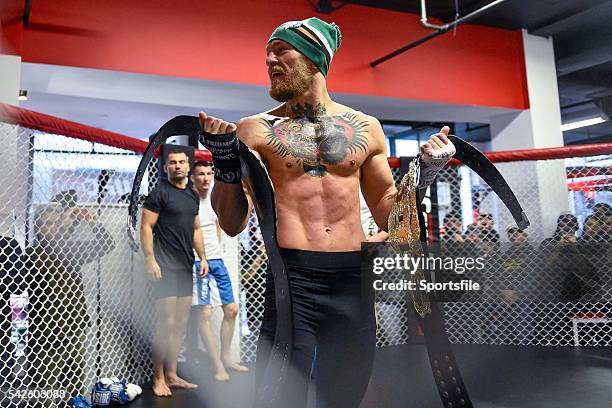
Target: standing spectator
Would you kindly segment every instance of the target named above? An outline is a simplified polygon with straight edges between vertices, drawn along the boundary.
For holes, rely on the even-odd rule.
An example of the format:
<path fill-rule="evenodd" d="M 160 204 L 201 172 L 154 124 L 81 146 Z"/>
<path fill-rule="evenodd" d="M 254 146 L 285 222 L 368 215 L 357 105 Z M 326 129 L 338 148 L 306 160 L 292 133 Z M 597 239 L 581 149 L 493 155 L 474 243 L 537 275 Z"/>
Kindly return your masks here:
<path fill-rule="evenodd" d="M 31 350 L 29 372 L 31 378 L 36 387 L 45 388 L 57 388 L 68 390 L 84 385 L 83 370 L 85 351 L 84 343 L 91 320 L 88 313 L 81 272 L 82 266 L 99 259 L 114 249 L 115 245 L 111 236 L 105 228 L 95 220 L 94 214 L 88 210 L 71 206 L 62 210 L 55 207 L 47 207 L 40 210 L 35 217 L 36 244 L 26 250 L 26 267 L 29 272 L 30 308 L 30 318 Z M 83 240 L 75 238 L 75 230 L 78 223 L 88 223 L 93 235 L 93 239 Z"/>
<path fill-rule="evenodd" d="M 506 230 L 510 245 L 500 258 L 501 264 L 499 270 L 500 274 L 496 278 L 494 283 L 498 292 L 497 297 L 500 301 L 495 308 L 493 315 L 493 324 L 498 333 L 505 341 L 523 344 L 527 344 L 531 341 L 532 319 L 530 304 L 527 300 L 534 281 L 531 277 L 533 273 L 533 250 L 527 241 L 528 237 L 527 232 L 521 230 L 515 225 L 511 225 Z"/>
<path fill-rule="evenodd" d="M 579 241 L 579 249 L 581 253 L 589 262 L 594 270 L 590 273 L 577 276 L 583 290 L 581 301 L 592 301 L 596 302 L 609 298 L 608 292 L 612 287 L 610 279 L 612 275 L 611 267 L 612 249 L 612 236 L 610 233 L 610 219 L 606 216 L 604 212 L 596 211 L 585 219 L 582 236 Z"/>
<path fill-rule="evenodd" d="M 154 283 L 154 295 L 156 299 L 157 319 L 153 342 L 153 393 L 157 396 L 164 397 L 172 395 L 170 388 L 195 388 L 198 386 L 188 382 L 177 375 L 177 361 L 182 339 L 185 334 L 192 298 L 192 272 L 195 259 L 194 248 L 201 261 L 200 270 L 195 273 L 202 279 L 208 271 L 198 212 L 199 206 L 199 197 L 186 181 L 190 169 L 188 155 L 180 148 L 168 149 L 165 167 L 168 180 L 162 180 L 159 186 L 151 192 L 145 201 L 140 232 L 141 243 L 145 257 L 147 273 Z"/>
<path fill-rule="evenodd" d="M 589 290 L 583 283 L 592 279 L 593 269 L 592 265 L 582 251 L 577 242 L 576 234 L 579 229 L 578 219 L 570 213 L 562 213 L 557 220 L 557 226 L 552 236 L 544 240 L 540 246 L 544 262 L 543 272 L 546 276 L 546 284 L 550 289 L 553 300 L 560 302 L 552 308 L 549 312 L 559 324 L 548 328 L 547 338 L 558 337 L 564 338 L 570 343 L 572 336 L 571 318 L 575 312 L 574 304 L 578 302 Z M 550 315 L 546 317 L 547 321 L 551 319 Z"/>
<path fill-rule="evenodd" d="M 610 225 L 612 222 L 612 216 L 608 215 L 602 211 L 596 211 L 586 218 L 584 223 L 581 241 L 590 242 L 599 242 L 601 243 L 610 241 L 611 237 L 612 226 Z"/>
<path fill-rule="evenodd" d="M 495 250 L 499 249 L 500 241 L 500 235 L 495 228 L 495 223 L 492 214 L 481 214 L 479 218 L 477 223 L 479 227 L 479 230 L 481 237 L 482 244 L 485 251 L 490 250 Z"/>
<path fill-rule="evenodd" d="M 199 307 L 200 322 L 200 334 L 205 344 L 214 366 L 215 372 L 215 379 L 219 381 L 229 381 L 229 375 L 226 369 L 230 369 L 238 372 L 245 372 L 249 369 L 233 361 L 230 355 L 232 339 L 239 308 L 235 298 L 229 273 L 221 257 L 221 249 L 219 240 L 221 232 L 216 215 L 212 208 L 210 201 L 210 191 L 212 190 L 213 170 L 211 162 L 200 161 L 194 164 L 194 171 L 191 177 L 195 190 L 199 197 L 199 217 L 209 269 L 209 274 L 203 278 L 196 277 L 194 291 L 193 304 Z M 219 353 L 213 332 L 211 322 L 213 308 L 221 305 L 223 312 L 223 319 L 220 329 L 221 353 Z M 214 281 L 217 285 L 210 285 Z"/>

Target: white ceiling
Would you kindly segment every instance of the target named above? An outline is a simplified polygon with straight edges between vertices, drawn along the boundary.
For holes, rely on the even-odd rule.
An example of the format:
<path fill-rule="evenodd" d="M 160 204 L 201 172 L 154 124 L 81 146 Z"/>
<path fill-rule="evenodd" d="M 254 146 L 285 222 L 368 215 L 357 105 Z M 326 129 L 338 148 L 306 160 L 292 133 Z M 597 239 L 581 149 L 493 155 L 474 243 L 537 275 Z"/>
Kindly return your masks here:
<path fill-rule="evenodd" d="M 278 103 L 268 97 L 268 87 L 224 82 L 112 71 L 27 63 L 22 63 L 21 88 L 28 90 L 28 100 L 21 102 L 20 107 L 139 138 L 146 138 L 157 130 L 164 122 L 177 115 L 197 115 L 198 110 L 204 110 L 214 116 L 219 116 L 231 121 L 236 121 L 242 117 L 270 109 Z M 492 117 L 517 111 L 507 109 L 445 104 L 403 99 L 332 93 L 333 100 L 382 119 L 393 120 L 471 122 L 488 123 Z"/>

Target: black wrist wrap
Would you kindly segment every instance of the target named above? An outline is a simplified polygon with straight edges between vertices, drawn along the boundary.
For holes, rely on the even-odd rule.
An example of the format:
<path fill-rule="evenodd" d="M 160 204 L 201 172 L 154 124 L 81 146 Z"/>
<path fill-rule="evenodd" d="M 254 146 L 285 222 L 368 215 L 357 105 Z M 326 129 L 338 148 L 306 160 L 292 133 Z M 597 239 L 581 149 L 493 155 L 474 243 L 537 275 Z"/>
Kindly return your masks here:
<path fill-rule="evenodd" d="M 241 166 L 239 158 L 239 141 L 235 132 L 219 135 L 215 135 L 201 131 L 199 135 L 200 142 L 211 152 L 214 166 L 214 176 L 216 180 L 230 184 L 236 184 L 241 183 Z"/>

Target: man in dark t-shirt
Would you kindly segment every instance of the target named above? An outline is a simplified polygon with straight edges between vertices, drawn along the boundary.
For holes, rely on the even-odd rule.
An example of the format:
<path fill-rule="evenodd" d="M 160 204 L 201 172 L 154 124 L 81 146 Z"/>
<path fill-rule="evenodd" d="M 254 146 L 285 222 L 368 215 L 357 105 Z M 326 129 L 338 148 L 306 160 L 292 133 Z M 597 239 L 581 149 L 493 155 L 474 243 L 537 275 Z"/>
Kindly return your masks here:
<path fill-rule="evenodd" d="M 154 293 L 156 300 L 157 319 L 153 342 L 153 362 L 154 374 L 152 383 L 153 393 L 157 396 L 164 397 L 172 395 L 170 388 L 197 388 L 177 375 L 177 360 L 181 341 L 185 333 L 191 304 L 192 284 L 192 271 L 194 263 L 194 248 L 202 262 L 197 276 L 204 277 L 208 271 L 198 213 L 199 205 L 199 197 L 187 183 L 189 171 L 189 159 L 183 150 L 176 148 L 167 152 L 165 168 L 168 178 L 149 194 L 144 205 L 140 234 L 141 243 L 145 257 L 147 273 L 154 283 Z"/>

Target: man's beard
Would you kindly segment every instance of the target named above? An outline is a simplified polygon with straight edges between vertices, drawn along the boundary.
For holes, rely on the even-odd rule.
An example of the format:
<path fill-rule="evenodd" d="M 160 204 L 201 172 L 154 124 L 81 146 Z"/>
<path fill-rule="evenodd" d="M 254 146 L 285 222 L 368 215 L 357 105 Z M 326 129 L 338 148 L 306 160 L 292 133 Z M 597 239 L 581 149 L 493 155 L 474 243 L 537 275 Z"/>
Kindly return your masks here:
<path fill-rule="evenodd" d="M 290 72 L 284 72 L 284 75 L 282 79 L 274 85 L 271 85 L 269 93 L 271 97 L 279 102 L 286 102 L 303 94 L 308 90 L 308 83 L 312 74 L 307 64 L 298 64 L 294 70 Z"/>
<path fill-rule="evenodd" d="M 174 174 L 169 174 L 168 177 L 169 180 L 175 183 L 182 183 L 185 178 L 186 180 L 187 176 L 185 175 L 177 175 L 176 173 Z"/>

